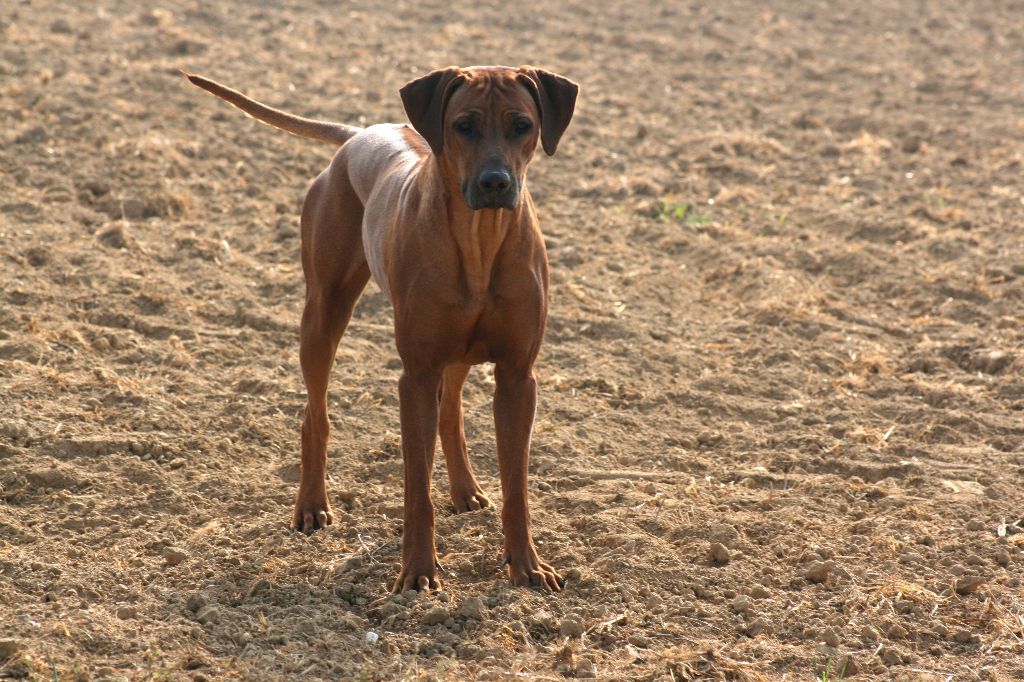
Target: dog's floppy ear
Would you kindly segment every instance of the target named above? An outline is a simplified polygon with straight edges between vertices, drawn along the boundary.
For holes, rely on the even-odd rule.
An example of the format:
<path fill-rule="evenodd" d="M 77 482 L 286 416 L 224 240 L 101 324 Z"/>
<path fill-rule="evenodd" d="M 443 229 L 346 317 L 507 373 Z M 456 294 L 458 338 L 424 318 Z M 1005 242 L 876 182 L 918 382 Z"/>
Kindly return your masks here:
<path fill-rule="evenodd" d="M 449 67 L 434 71 L 408 83 L 399 91 L 408 117 L 413 126 L 427 142 L 435 156 L 440 156 L 443 147 L 444 129 L 444 115 L 447 104 L 456 87 L 469 79 L 459 67 Z"/>
<path fill-rule="evenodd" d="M 541 118 L 541 140 L 544 151 L 550 156 L 554 154 L 559 142 L 573 115 L 579 87 L 576 83 L 555 73 L 529 66 L 520 66 L 518 80 L 526 86 L 536 102 Z"/>

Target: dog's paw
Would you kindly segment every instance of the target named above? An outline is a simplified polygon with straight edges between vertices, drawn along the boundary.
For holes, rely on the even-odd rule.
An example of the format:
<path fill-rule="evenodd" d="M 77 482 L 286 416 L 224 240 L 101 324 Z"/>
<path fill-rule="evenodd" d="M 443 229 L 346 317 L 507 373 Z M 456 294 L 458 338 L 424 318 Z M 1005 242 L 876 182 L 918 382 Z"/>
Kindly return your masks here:
<path fill-rule="evenodd" d="M 333 514 L 325 496 L 323 498 L 307 499 L 302 497 L 298 498 L 294 508 L 291 529 L 308 534 L 332 524 L 334 520 Z"/>
<path fill-rule="evenodd" d="M 507 554 L 505 561 L 507 563 L 510 580 L 516 586 L 527 587 L 536 586 L 551 592 L 561 592 L 565 584 L 565 579 L 550 565 L 540 560 L 534 549 L 531 547 L 524 557 L 513 557 Z"/>
<path fill-rule="evenodd" d="M 462 491 L 452 491 L 451 495 L 456 513 L 460 513 L 474 511 L 493 506 L 492 502 L 483 492 L 479 487 L 475 487 Z"/>
<path fill-rule="evenodd" d="M 441 590 L 441 582 L 437 575 L 437 570 L 436 566 L 429 569 L 403 568 L 392 587 L 392 593 L 401 593 L 410 590 L 415 590 L 419 592 L 428 592 Z"/>

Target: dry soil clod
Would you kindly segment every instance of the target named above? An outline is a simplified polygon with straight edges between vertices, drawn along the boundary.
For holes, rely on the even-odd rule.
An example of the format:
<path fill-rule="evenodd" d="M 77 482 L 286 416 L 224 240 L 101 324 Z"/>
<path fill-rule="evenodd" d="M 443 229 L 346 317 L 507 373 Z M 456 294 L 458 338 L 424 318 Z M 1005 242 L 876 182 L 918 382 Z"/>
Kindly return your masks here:
<path fill-rule="evenodd" d="M 196 615 L 196 621 L 204 625 L 210 625 L 219 622 L 220 618 L 220 613 L 216 605 L 210 605 L 202 608 Z"/>
<path fill-rule="evenodd" d="M 162 555 L 167 566 L 176 566 L 188 559 L 188 554 L 178 549 L 169 546 L 162 549 Z"/>
<path fill-rule="evenodd" d="M 957 579 L 955 583 L 955 590 L 957 594 L 963 596 L 971 593 L 977 590 L 984 585 L 989 580 L 985 577 L 973 575 L 965 575 Z"/>
<path fill-rule="evenodd" d="M 209 598 L 201 592 L 196 592 L 189 596 L 186 601 L 186 608 L 193 612 L 197 612 L 209 603 Z"/>
<path fill-rule="evenodd" d="M 811 563 L 807 568 L 804 575 L 807 580 L 814 583 L 821 583 L 825 582 L 836 566 L 832 560 L 827 561 L 816 561 Z"/>
<path fill-rule="evenodd" d="M 426 612 L 423 617 L 423 623 L 426 625 L 433 625 L 442 623 L 449 618 L 449 613 L 446 608 L 439 606 L 435 606 Z"/>
<path fill-rule="evenodd" d="M 126 620 L 135 618 L 138 612 L 135 606 L 120 606 L 115 613 L 116 617 L 121 620 Z"/>
<path fill-rule="evenodd" d="M 579 619 L 573 616 L 568 616 L 562 620 L 559 626 L 559 632 L 561 636 L 566 637 L 578 638 L 582 636 L 584 629 L 582 624 Z"/>
<path fill-rule="evenodd" d="M 716 564 L 723 565 L 730 561 L 730 553 L 727 547 L 721 543 L 717 542 L 710 543 L 709 553 L 712 559 Z"/>
<path fill-rule="evenodd" d="M 21 644 L 19 640 L 11 638 L 7 638 L 3 639 L 0 639 L 0 660 L 10 659 L 21 650 Z"/>

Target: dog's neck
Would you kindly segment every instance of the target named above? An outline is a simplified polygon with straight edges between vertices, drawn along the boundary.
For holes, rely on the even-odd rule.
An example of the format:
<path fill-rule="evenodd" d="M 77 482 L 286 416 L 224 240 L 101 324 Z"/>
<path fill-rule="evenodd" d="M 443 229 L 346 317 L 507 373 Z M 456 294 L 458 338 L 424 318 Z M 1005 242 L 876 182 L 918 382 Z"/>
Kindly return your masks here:
<path fill-rule="evenodd" d="M 484 294 L 489 286 L 495 261 L 505 239 L 518 221 L 522 206 L 511 209 L 496 209 L 470 210 L 460 197 L 450 197 L 449 202 L 456 205 L 455 209 L 449 208 L 450 219 L 449 226 L 458 247 L 467 285 L 472 295 L 477 296 Z"/>
<path fill-rule="evenodd" d="M 513 209 L 489 209 L 473 210 L 466 203 L 459 188 L 444 181 L 445 190 L 441 196 L 445 196 L 448 229 L 457 246 L 466 284 L 471 296 L 477 297 L 485 294 L 490 283 L 495 262 L 503 244 L 508 236 L 519 224 L 529 201 L 528 191 L 524 185 L 521 191 L 519 204 Z"/>

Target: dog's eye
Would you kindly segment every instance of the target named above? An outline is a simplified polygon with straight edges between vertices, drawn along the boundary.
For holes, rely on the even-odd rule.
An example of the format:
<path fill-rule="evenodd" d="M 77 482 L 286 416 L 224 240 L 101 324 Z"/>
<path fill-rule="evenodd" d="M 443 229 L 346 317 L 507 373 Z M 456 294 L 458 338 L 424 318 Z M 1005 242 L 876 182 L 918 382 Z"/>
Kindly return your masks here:
<path fill-rule="evenodd" d="M 464 135 L 470 135 L 473 131 L 473 125 L 471 121 L 465 119 L 461 119 L 456 121 L 453 125 L 454 130 L 458 133 Z"/>
<path fill-rule="evenodd" d="M 517 135 L 522 135 L 530 131 L 532 127 L 532 123 L 527 119 L 518 119 L 513 125 L 513 132 Z"/>

